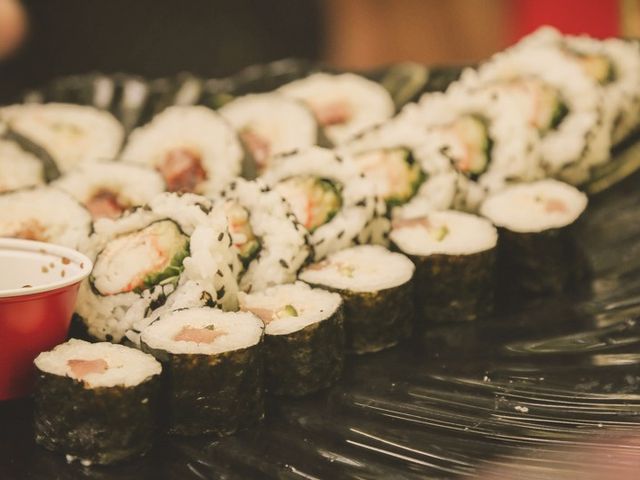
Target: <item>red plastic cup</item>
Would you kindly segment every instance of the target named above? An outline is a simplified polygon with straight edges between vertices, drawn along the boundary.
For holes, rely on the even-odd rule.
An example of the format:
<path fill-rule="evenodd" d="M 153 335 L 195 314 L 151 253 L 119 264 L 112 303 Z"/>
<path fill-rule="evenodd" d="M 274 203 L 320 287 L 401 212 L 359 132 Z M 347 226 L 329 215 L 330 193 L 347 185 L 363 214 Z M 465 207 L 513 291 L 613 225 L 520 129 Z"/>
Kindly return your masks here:
<path fill-rule="evenodd" d="M 0 400 L 16 398 L 29 394 L 32 386 L 34 374 L 33 360 L 39 353 L 50 349 L 66 340 L 80 282 L 91 273 L 92 262 L 84 255 L 70 248 L 46 243 L 16 239 L 0 239 Z"/>

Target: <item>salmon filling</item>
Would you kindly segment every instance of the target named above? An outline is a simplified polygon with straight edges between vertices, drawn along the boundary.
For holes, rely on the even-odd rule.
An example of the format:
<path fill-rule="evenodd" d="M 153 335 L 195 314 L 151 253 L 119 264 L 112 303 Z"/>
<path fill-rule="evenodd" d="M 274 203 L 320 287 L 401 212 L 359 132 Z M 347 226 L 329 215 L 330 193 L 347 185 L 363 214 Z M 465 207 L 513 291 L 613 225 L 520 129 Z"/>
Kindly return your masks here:
<path fill-rule="evenodd" d="M 201 155 L 188 148 L 177 148 L 168 152 L 162 162 L 157 166 L 157 170 L 161 173 L 167 185 L 167 189 L 172 192 L 194 192 L 199 184 L 207 179 L 207 173 L 202 165 Z"/>
<path fill-rule="evenodd" d="M 106 217 L 107 218 L 115 218 L 121 215 L 121 214 L 126 208 L 126 206 L 120 203 L 117 195 L 113 192 L 106 189 L 101 189 L 94 194 L 85 204 L 85 206 L 89 211 L 94 219 Z"/>
<path fill-rule="evenodd" d="M 198 343 L 210 344 L 220 337 L 227 334 L 218 330 L 214 330 L 213 325 L 209 327 L 199 328 L 188 326 L 184 326 L 173 338 L 174 341 L 182 341 Z"/>
<path fill-rule="evenodd" d="M 345 124 L 350 120 L 353 114 L 350 104 L 346 101 L 341 99 L 324 103 L 310 104 L 310 107 L 314 114 L 319 124 L 324 127 Z"/>
<path fill-rule="evenodd" d="M 109 367 L 106 361 L 103 359 L 86 360 L 82 359 L 69 359 L 67 364 L 71 372 L 72 377 L 82 380 L 88 375 L 93 374 L 101 374 L 107 371 Z"/>

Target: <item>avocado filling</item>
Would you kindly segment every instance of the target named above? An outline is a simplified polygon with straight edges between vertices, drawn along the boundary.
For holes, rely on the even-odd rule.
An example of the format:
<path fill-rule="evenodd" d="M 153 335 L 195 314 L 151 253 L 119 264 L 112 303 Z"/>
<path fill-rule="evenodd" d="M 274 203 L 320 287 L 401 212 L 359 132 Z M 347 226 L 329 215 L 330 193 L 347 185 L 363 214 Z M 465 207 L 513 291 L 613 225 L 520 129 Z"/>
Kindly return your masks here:
<path fill-rule="evenodd" d="M 355 160 L 368 178 L 375 184 L 378 195 L 382 196 L 389 207 L 401 205 L 409 201 L 416 193 L 418 189 L 425 179 L 425 174 L 415 161 L 410 150 L 402 147 L 382 149 L 365 152 L 355 156 Z"/>
<path fill-rule="evenodd" d="M 102 295 L 113 295 L 121 293 L 132 292 L 140 293 L 144 290 L 159 284 L 177 283 L 179 276 L 183 269 L 183 259 L 189 255 L 189 238 L 184 235 L 176 223 L 170 220 L 162 220 L 153 223 L 141 230 L 119 236 L 108 244 L 97 258 L 90 280 L 96 290 Z"/>
<path fill-rule="evenodd" d="M 201 155 L 192 149 L 188 148 L 176 148 L 166 153 L 166 155 L 156 168 L 164 178 L 168 191 L 175 192 L 195 192 L 198 185 L 207 179 L 207 173 L 203 167 Z"/>
<path fill-rule="evenodd" d="M 445 128 L 445 132 L 451 135 L 454 140 L 456 148 L 450 150 L 451 158 L 454 163 L 457 170 L 473 178 L 478 176 L 486 171 L 490 160 L 493 143 L 490 137 L 487 122 L 484 118 L 473 114 L 469 114 L 460 117 Z"/>
<path fill-rule="evenodd" d="M 247 209 L 236 202 L 228 201 L 224 207 L 228 222 L 234 248 L 237 250 L 242 262 L 246 266 L 250 261 L 254 259 L 261 247 L 260 241 L 254 234 L 250 221 L 250 215 Z"/>
<path fill-rule="evenodd" d="M 615 69 L 611 61 L 604 55 L 583 53 L 572 49 L 566 49 L 565 53 L 577 61 L 584 72 L 590 77 L 601 85 L 605 85 L 616 80 L 616 74 Z"/>
<path fill-rule="evenodd" d="M 329 222 L 338 212 L 342 206 L 341 186 L 329 179 L 303 175 L 289 178 L 279 183 L 276 187 L 276 191 L 286 199 L 298 221 L 306 227 L 308 231 L 312 232 L 319 227 Z"/>

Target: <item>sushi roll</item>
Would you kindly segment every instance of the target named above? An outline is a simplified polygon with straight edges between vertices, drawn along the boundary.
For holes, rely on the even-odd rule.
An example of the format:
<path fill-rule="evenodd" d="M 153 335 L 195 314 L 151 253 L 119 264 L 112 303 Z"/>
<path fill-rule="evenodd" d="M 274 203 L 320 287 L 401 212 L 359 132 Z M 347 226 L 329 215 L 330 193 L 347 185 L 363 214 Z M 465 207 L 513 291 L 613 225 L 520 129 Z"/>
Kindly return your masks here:
<path fill-rule="evenodd" d="M 43 186 L 0 194 L 0 237 L 8 237 L 54 243 L 81 250 L 92 230 L 91 216 L 88 211 L 73 198 L 67 194 L 51 187 Z"/>
<path fill-rule="evenodd" d="M 241 146 L 232 128 L 214 111 L 202 106 L 172 106 L 154 117 L 150 123 L 134 130 L 121 154 L 121 161 L 140 164 L 158 170 L 164 178 L 168 190 L 174 192 L 191 192 L 201 194 L 216 194 L 241 173 L 243 155 Z"/>
<path fill-rule="evenodd" d="M 219 202 L 227 217 L 234 248 L 237 252 L 243 265 L 239 283 L 241 290 L 248 292 L 259 291 L 271 286 L 295 281 L 299 270 L 312 253 L 308 231 L 298 221 L 282 197 L 275 191 L 271 190 L 260 181 L 249 181 L 239 178 L 230 185 Z"/>
<path fill-rule="evenodd" d="M 612 109 L 614 116 L 612 138 L 614 143 L 619 143 L 635 129 L 640 122 L 640 45 L 637 41 L 618 38 L 611 38 L 604 40 L 595 39 L 585 35 L 579 36 L 562 35 L 559 31 L 551 27 L 543 27 L 520 41 L 516 47 L 525 49 L 531 46 L 539 46 L 558 50 L 570 62 L 577 63 L 586 74 L 602 88 L 606 106 Z"/>
<path fill-rule="evenodd" d="M 34 361 L 38 373 L 34 396 L 34 426 L 36 443 L 50 450 L 66 454 L 68 462 L 77 459 L 87 466 L 93 464 L 111 464 L 144 454 L 151 448 L 156 432 L 161 366 L 152 356 L 135 349 L 109 343 L 90 343 L 80 340 L 72 339 L 50 351 L 42 353 Z"/>
<path fill-rule="evenodd" d="M 104 217 L 114 218 L 120 215 L 127 209 L 147 203 L 155 196 L 165 190 L 165 185 L 161 176 L 156 172 L 144 167 L 116 162 L 93 162 L 82 164 L 53 183 L 53 186 L 68 193 L 85 206 L 95 220 Z"/>
<path fill-rule="evenodd" d="M 47 104 L 32 104 L 16 105 L 0 108 L 0 120 L 6 122 L 10 130 L 30 140 L 46 151 L 53 159 L 61 173 L 67 172 L 77 165 L 89 161 L 114 159 L 121 148 L 124 135 L 123 127 L 110 113 L 88 106 L 54 103 Z"/>
<path fill-rule="evenodd" d="M 421 217 L 394 220 L 390 237 L 392 244 L 411 259 L 416 266 L 415 283 L 416 306 L 424 322 L 442 322 L 474 320 L 486 317 L 493 312 L 495 283 L 496 253 L 498 234 L 495 228 L 489 221 L 475 215 L 453 211 L 434 211 Z"/>
<path fill-rule="evenodd" d="M 150 352 L 163 363 L 167 386 L 167 427 L 169 433 L 180 435 L 197 435 L 204 434 L 227 435 L 261 420 L 264 415 L 262 351 L 263 324 L 254 314 L 243 312 L 226 312 L 210 308 L 190 308 L 167 313 L 144 330 L 141 335 L 141 343 L 143 350 Z"/>
<path fill-rule="evenodd" d="M 393 346 L 410 335 L 414 318 L 412 278 L 415 268 L 412 262 L 404 255 L 391 252 L 381 246 L 371 245 L 363 245 L 342 250 L 330 255 L 325 259 L 306 267 L 299 276 L 301 280 L 313 286 L 329 289 L 342 295 L 344 303 L 346 338 L 347 350 L 359 354 L 379 351 Z"/>
<path fill-rule="evenodd" d="M 39 186 L 46 183 L 44 167 L 43 163 L 34 155 L 22 149 L 14 142 L 0 138 L 0 173 L 0 193 L 31 187 Z"/>
<path fill-rule="evenodd" d="M 501 278 L 509 285 L 516 287 L 525 293 L 534 294 L 559 293 L 565 288 L 570 280 L 575 266 L 576 250 L 572 233 L 572 227 L 587 207 L 587 196 L 570 185 L 550 179 L 532 183 L 512 186 L 487 198 L 481 208 L 481 214 L 493 222 L 499 229 L 499 248 L 498 259 Z"/>
<path fill-rule="evenodd" d="M 184 294 L 183 289 L 190 285 L 199 293 L 187 295 L 198 303 L 189 306 L 214 305 L 230 310 L 237 309 L 237 276 L 240 270 L 240 261 L 231 247 L 231 238 L 227 229 L 227 221 L 222 212 L 212 211 L 209 199 L 192 194 L 181 195 L 166 193 L 156 197 L 148 204 L 115 219 L 101 219 L 94 224 L 95 231 L 88 241 L 86 253 L 95 264 L 91 275 L 80 286 L 76 311 L 92 337 L 119 342 L 129 330 L 135 330 L 131 336 L 135 342 L 137 335 L 154 317 L 154 311 L 168 302 L 171 296 Z"/>
<path fill-rule="evenodd" d="M 330 253 L 357 243 L 368 243 L 373 236 L 382 235 L 371 231 L 372 222 L 379 213 L 380 202 L 370 181 L 363 177 L 352 162 L 345 161 L 330 150 L 318 147 L 313 147 L 307 150 L 275 158 L 272 167 L 262 177 L 265 183 L 272 188 L 287 201 L 298 221 L 309 231 L 315 254 L 314 260 L 318 260 Z"/>
<path fill-rule="evenodd" d="M 524 118 L 537 129 L 540 139 L 541 164 L 548 177 L 552 176 L 578 186 L 588 180 L 592 169 L 608 161 L 610 152 L 613 115 L 599 84 L 592 79 L 579 64 L 568 60 L 565 54 L 542 45 L 524 48 L 513 48 L 495 55 L 476 71 L 468 69 L 462 74 L 460 86 L 475 91 L 484 91 L 514 104 L 519 112 L 518 117 Z"/>
<path fill-rule="evenodd" d="M 312 112 L 302 103 L 276 93 L 246 95 L 231 101 L 220 109 L 219 113 L 233 126 L 251 157 L 256 171 L 260 174 L 267 169 L 272 157 L 284 153 L 307 148 L 317 143 L 318 128 Z"/>
<path fill-rule="evenodd" d="M 333 145 L 341 145 L 367 128 L 385 121 L 392 117 L 395 111 L 395 106 L 389 93 L 382 85 L 355 74 L 348 73 L 336 75 L 324 73 L 315 73 L 305 78 L 291 82 L 281 87 L 278 92 L 284 95 L 304 102 L 313 112 L 317 122 L 323 130 L 324 134 Z"/>
<path fill-rule="evenodd" d="M 345 345 L 341 295 L 321 289 L 311 287 L 302 282 L 292 284 L 275 286 L 261 292 L 246 294 L 241 293 L 239 297 L 240 309 L 254 314 L 260 318 L 266 326 L 264 339 L 266 384 L 268 391 L 277 395 L 300 396 L 315 392 L 333 385 L 341 376 L 344 361 Z"/>

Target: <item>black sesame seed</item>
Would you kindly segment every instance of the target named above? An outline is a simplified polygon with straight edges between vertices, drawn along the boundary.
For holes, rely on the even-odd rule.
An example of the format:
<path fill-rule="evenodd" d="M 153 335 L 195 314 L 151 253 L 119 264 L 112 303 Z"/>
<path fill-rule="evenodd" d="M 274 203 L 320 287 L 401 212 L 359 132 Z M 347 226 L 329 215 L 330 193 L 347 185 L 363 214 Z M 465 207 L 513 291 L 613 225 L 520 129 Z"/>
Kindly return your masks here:
<path fill-rule="evenodd" d="M 365 198 L 363 198 L 354 205 L 360 207 L 365 207 L 367 202 Z"/>
<path fill-rule="evenodd" d="M 216 274 L 221 277 L 223 277 L 224 276 L 221 270 L 217 270 Z"/>
<path fill-rule="evenodd" d="M 344 236 L 345 232 L 344 230 L 342 231 L 340 231 L 337 236 L 338 239 L 340 239 Z"/>
<path fill-rule="evenodd" d="M 218 241 L 222 241 L 223 237 L 224 237 L 224 233 L 222 231 L 218 236 Z"/>
<path fill-rule="evenodd" d="M 217 293 L 217 298 L 218 300 L 222 299 L 225 295 L 225 289 L 223 286 Z"/>
<path fill-rule="evenodd" d="M 289 267 L 288 263 L 285 260 L 281 259 L 280 258 L 279 262 L 282 267 L 286 269 L 290 268 Z"/>

